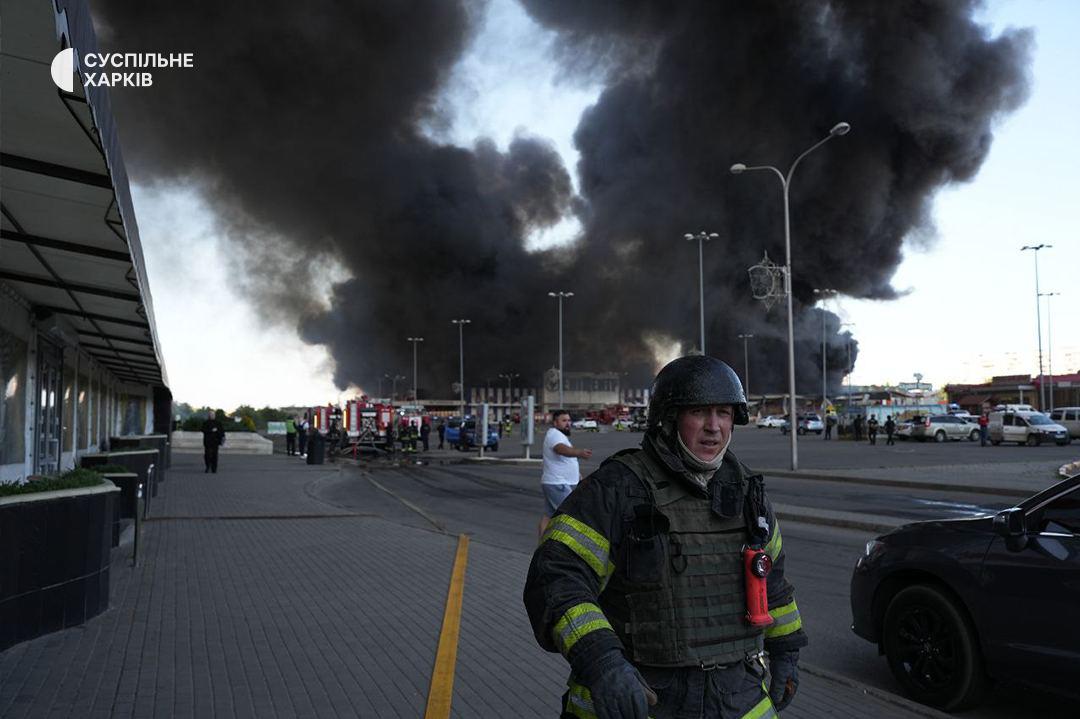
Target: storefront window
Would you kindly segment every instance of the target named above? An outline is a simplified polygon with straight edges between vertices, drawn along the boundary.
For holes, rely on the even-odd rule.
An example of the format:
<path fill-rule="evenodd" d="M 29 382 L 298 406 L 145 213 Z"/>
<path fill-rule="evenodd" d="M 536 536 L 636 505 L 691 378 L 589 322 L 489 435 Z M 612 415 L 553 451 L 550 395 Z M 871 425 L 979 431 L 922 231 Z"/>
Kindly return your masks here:
<path fill-rule="evenodd" d="M 81 450 L 87 447 L 88 433 L 88 412 L 89 384 L 87 375 L 81 372 L 78 379 L 77 398 L 78 426 L 77 439 L 77 448 Z"/>
<path fill-rule="evenodd" d="M 0 465 L 19 463 L 25 461 L 25 396 L 27 377 L 27 344 L 5 330 L 0 330 Z"/>

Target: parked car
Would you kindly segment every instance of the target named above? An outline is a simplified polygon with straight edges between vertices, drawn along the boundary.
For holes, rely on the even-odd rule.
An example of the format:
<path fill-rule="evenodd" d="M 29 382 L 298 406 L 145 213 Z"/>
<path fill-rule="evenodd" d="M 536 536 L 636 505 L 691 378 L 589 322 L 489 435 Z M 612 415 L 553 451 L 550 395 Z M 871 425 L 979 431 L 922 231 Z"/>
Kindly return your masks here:
<path fill-rule="evenodd" d="M 1080 595 L 1080 478 L 1077 474 L 994 516 L 912 523 L 869 541 L 853 572 L 851 584 L 852 630 L 859 636 L 878 645 L 898 683 L 916 700 L 951 712 L 977 704 L 993 679 L 1025 682 L 1079 698 L 1077 679 L 1080 675 L 1080 622 L 1075 621 Z"/>
<path fill-rule="evenodd" d="M 974 441 L 979 439 L 978 427 L 969 423 L 958 417 L 950 415 L 931 415 L 924 418 L 922 422 L 913 424 L 910 431 L 910 438 L 922 441 L 931 440 L 938 442 L 943 442 L 947 440 L 966 440 Z"/>
<path fill-rule="evenodd" d="M 797 434 L 802 435 L 809 432 L 813 432 L 820 435 L 824 430 L 824 425 L 820 416 L 816 414 L 797 415 Z M 790 423 L 788 417 L 785 417 L 781 424 L 781 432 L 786 435 L 790 430 Z"/>
<path fill-rule="evenodd" d="M 1070 438 L 1080 438 L 1080 407 L 1067 407 L 1055 409 L 1049 416 L 1051 420 L 1065 427 L 1069 433 Z"/>
<path fill-rule="evenodd" d="M 454 449 L 459 449 L 462 418 L 453 416 L 447 418 L 444 439 L 445 444 Z"/>
<path fill-rule="evenodd" d="M 644 432 L 647 428 L 647 416 L 643 413 L 636 415 L 631 422 L 630 427 L 631 431 L 639 431 Z"/>
<path fill-rule="evenodd" d="M 571 426 L 573 428 L 588 431 L 599 432 L 598 420 L 590 418 L 582 418 L 572 421 Z"/>
<path fill-rule="evenodd" d="M 774 415 L 760 416 L 756 423 L 756 428 L 774 428 L 781 427 L 785 424 L 785 419 L 786 418 Z"/>
<path fill-rule="evenodd" d="M 897 421 L 896 439 L 905 440 L 911 439 L 913 428 L 918 424 L 925 422 L 926 417 L 919 415 L 914 415 L 913 417 Z"/>
<path fill-rule="evenodd" d="M 995 447 L 1003 442 L 1014 442 L 1036 447 L 1044 442 L 1054 442 L 1059 445 L 1068 445 L 1071 441 L 1069 431 L 1063 426 L 1054 422 L 1046 415 L 1038 412 L 1018 410 L 1019 411 L 996 411 L 990 413 L 988 429 L 991 442 Z"/>
<path fill-rule="evenodd" d="M 458 443 L 458 449 L 465 450 L 479 446 L 478 437 L 478 422 L 475 418 L 467 417 L 461 426 L 461 439 Z M 488 437 L 483 448 L 498 452 L 499 442 L 499 437 L 497 424 L 493 422 L 488 422 Z"/>

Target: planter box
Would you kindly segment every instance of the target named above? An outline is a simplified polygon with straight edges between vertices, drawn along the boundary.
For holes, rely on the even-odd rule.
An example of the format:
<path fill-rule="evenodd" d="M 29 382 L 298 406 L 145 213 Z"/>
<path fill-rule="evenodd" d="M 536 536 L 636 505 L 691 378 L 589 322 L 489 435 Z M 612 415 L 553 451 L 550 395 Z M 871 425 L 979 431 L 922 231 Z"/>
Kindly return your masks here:
<path fill-rule="evenodd" d="M 115 507 L 119 491 L 115 485 L 107 482 L 99 486 L 13 496 L 0 499 L 0 651 L 20 642 L 82 623 L 105 610 L 109 600 L 110 543 Z"/>
<path fill-rule="evenodd" d="M 114 503 L 111 547 L 117 547 L 118 545 L 124 519 L 134 519 L 138 506 L 137 489 L 139 481 L 138 475 L 134 473 L 108 473 L 103 476 L 117 486 L 120 491 Z"/>
<path fill-rule="evenodd" d="M 100 453 L 83 455 L 80 461 L 82 467 L 92 469 L 97 466 L 108 465 L 117 465 L 125 467 L 137 475 L 152 497 L 157 497 L 159 451 L 155 449 L 143 449 Z M 153 477 L 149 478 L 149 466 L 154 465 Z"/>
<path fill-rule="evenodd" d="M 145 449 L 158 449 L 160 461 L 156 470 L 159 474 L 158 481 L 164 482 L 166 478 L 166 471 L 171 465 L 171 443 L 169 435 L 164 434 L 142 435 L 114 436 L 109 438 L 109 444 L 110 452 Z"/>

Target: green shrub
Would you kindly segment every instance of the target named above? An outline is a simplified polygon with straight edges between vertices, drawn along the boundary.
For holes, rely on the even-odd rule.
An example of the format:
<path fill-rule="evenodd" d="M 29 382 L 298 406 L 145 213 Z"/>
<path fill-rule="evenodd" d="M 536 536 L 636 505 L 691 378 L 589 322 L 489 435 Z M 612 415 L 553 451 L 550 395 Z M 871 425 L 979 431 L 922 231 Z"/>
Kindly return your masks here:
<path fill-rule="evenodd" d="M 127 467 L 115 464 L 105 464 L 107 465 L 94 466 L 90 468 L 92 471 L 102 475 L 124 473 L 135 473 L 135 471 Z"/>
<path fill-rule="evenodd" d="M 97 471 L 81 468 L 77 468 L 54 477 L 48 477 L 31 481 L 24 484 L 10 483 L 0 483 L 0 497 L 96 486 L 103 483 L 104 479 Z"/>

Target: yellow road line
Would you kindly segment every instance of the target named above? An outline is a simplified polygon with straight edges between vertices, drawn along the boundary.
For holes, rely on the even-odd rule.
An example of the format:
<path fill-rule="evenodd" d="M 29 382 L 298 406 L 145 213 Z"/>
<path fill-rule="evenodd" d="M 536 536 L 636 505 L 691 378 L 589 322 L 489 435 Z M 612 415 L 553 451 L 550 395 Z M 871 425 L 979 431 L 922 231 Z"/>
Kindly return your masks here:
<path fill-rule="evenodd" d="M 424 719 L 448 719 L 451 708 L 456 659 L 460 628 L 460 618 L 468 551 L 469 537 L 463 534 L 459 537 L 444 614 Z"/>

